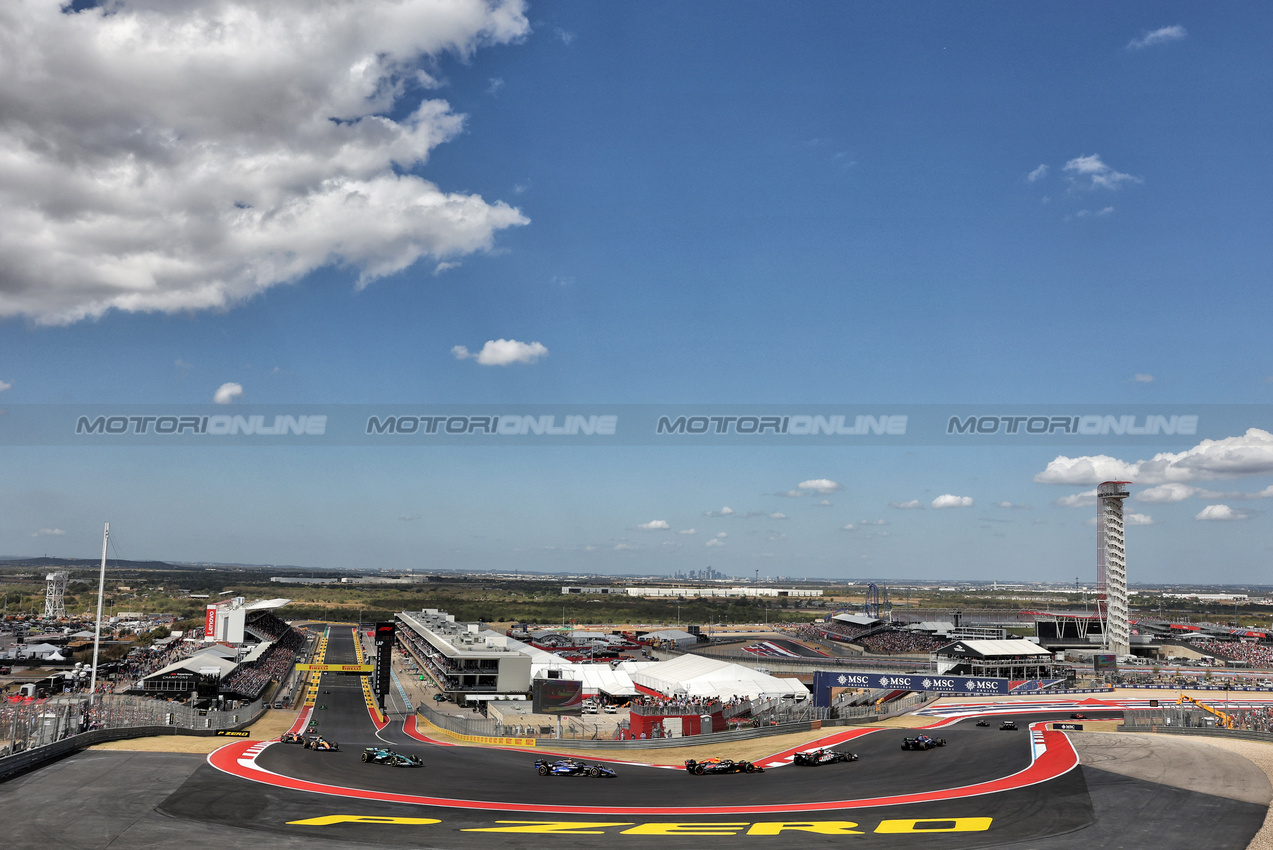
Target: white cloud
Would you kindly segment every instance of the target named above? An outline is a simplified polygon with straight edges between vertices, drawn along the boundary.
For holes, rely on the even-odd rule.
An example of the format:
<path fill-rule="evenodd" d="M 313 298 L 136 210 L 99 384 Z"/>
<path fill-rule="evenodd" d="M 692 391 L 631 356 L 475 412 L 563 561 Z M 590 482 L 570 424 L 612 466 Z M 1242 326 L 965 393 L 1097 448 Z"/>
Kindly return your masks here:
<path fill-rule="evenodd" d="M 6 391 L 12 387 L 14 383 L 0 380 L 0 392 Z"/>
<path fill-rule="evenodd" d="M 1153 375 L 1144 373 L 1136 373 L 1133 378 L 1133 382 L 1147 383 L 1151 383 L 1155 380 Z"/>
<path fill-rule="evenodd" d="M 668 530 L 670 527 L 669 523 L 663 520 L 655 520 L 638 525 L 637 528 L 643 530 L 649 531 L 658 530 Z"/>
<path fill-rule="evenodd" d="M 61 536 L 67 534 L 64 530 L 57 528 L 43 528 L 31 534 L 32 537 L 51 536 Z"/>
<path fill-rule="evenodd" d="M 1182 501 L 1198 493 L 1198 488 L 1179 483 L 1168 483 L 1149 488 L 1138 492 L 1134 497 L 1135 501 L 1147 503 L 1173 503 Z"/>
<path fill-rule="evenodd" d="M 734 515 L 735 511 L 731 508 L 726 506 L 718 511 L 708 511 L 704 512 L 704 515 L 710 517 L 726 517 Z"/>
<path fill-rule="evenodd" d="M 505 83 L 504 79 L 500 77 L 490 78 L 488 86 L 486 90 L 487 94 L 495 95 L 504 87 Z"/>
<path fill-rule="evenodd" d="M 1158 453 L 1153 458 L 1130 463 L 1104 455 L 1073 458 L 1059 456 L 1032 479 L 1038 483 L 1075 485 L 1094 484 L 1109 480 L 1122 480 L 1148 485 L 1172 482 L 1192 482 L 1273 473 L 1273 433 L 1252 427 L 1241 436 L 1202 441 L 1197 445 L 1180 453 Z"/>
<path fill-rule="evenodd" d="M 1010 501 L 1001 501 L 994 503 L 996 505 L 994 506 L 1005 509 L 1017 509 L 1030 510 L 1031 508 L 1030 504 L 1018 503 L 1014 503 Z"/>
<path fill-rule="evenodd" d="M 1046 177 L 1049 171 L 1049 167 L 1045 164 L 1041 164 L 1027 175 L 1028 182 L 1036 182 Z"/>
<path fill-rule="evenodd" d="M 1077 507 L 1092 506 L 1096 504 L 1097 493 L 1096 489 L 1086 491 L 1062 497 L 1054 501 L 1054 505 L 1065 507 Z"/>
<path fill-rule="evenodd" d="M 705 546 L 710 547 L 722 546 L 726 545 L 722 539 L 717 538 L 713 538 L 706 541 Z"/>
<path fill-rule="evenodd" d="M 798 498 L 803 497 L 806 493 L 793 489 L 783 492 L 776 493 L 773 495 L 789 498 Z"/>
<path fill-rule="evenodd" d="M 636 547 L 626 542 L 617 544 L 612 548 L 616 551 L 628 551 L 635 550 Z"/>
<path fill-rule="evenodd" d="M 435 267 L 432 273 L 435 277 L 447 271 L 461 266 L 462 264 L 458 262 L 440 262 Z"/>
<path fill-rule="evenodd" d="M 971 507 L 974 503 L 973 497 L 961 496 L 957 496 L 950 494 L 943 494 L 932 501 L 931 506 L 935 509 L 966 507 Z"/>
<path fill-rule="evenodd" d="M 528 223 L 519 211 L 500 201 L 443 190 L 417 173 L 434 148 L 462 133 L 465 119 L 442 100 L 416 100 L 419 91 L 439 86 L 427 70 L 444 56 L 470 57 L 482 45 L 513 43 L 530 31 L 521 0 L 328 0 L 111 2 L 71 14 L 54 0 L 8 0 L 0 5 L 0 152 L 0 316 L 26 315 L 43 324 L 68 323 L 118 310 L 176 312 L 225 307 L 324 267 L 342 266 L 356 272 L 359 288 L 427 257 L 446 260 L 491 248 L 499 230 Z"/>
<path fill-rule="evenodd" d="M 522 342 L 515 340 L 497 339 L 499 340 L 488 340 L 478 354 L 472 354 L 465 345 L 452 346 L 451 353 L 457 359 L 475 359 L 480 365 L 495 366 L 506 366 L 516 363 L 534 364 L 542 357 L 546 357 L 550 351 L 539 342 Z"/>
<path fill-rule="evenodd" d="M 857 524 L 865 526 L 886 526 L 891 524 L 887 520 L 881 519 L 875 520 L 862 520 Z"/>
<path fill-rule="evenodd" d="M 901 502 L 893 501 L 889 503 L 890 507 L 898 509 L 922 509 L 925 505 L 918 499 Z"/>
<path fill-rule="evenodd" d="M 677 532 L 678 534 L 687 535 L 692 535 L 697 534 L 697 528 L 689 528 L 687 529 L 683 529 Z"/>
<path fill-rule="evenodd" d="M 788 518 L 786 514 L 778 512 L 768 514 L 768 518 L 775 520 L 784 520 Z"/>
<path fill-rule="evenodd" d="M 842 485 L 834 481 L 827 479 L 814 479 L 804 481 L 797 485 L 798 489 L 804 491 L 811 491 L 824 496 L 843 489 Z"/>
<path fill-rule="evenodd" d="M 1104 163 L 1097 154 L 1076 157 L 1066 163 L 1063 169 L 1074 183 L 1090 189 L 1104 188 L 1109 189 L 1117 189 L 1123 183 L 1142 183 L 1143 179 L 1133 175 L 1117 171 Z M 1101 213 L 1112 212 L 1112 208 L 1108 208 Z"/>
<path fill-rule="evenodd" d="M 725 532 L 719 532 L 714 536 L 717 538 L 721 538 L 721 539 L 729 537 L 727 536 L 729 535 Z"/>
<path fill-rule="evenodd" d="M 855 530 L 855 526 L 853 523 L 849 523 L 841 527 L 841 530 L 847 531 L 851 531 Z"/>
<path fill-rule="evenodd" d="M 1133 525 L 1142 526 L 1155 524 L 1153 519 L 1149 515 L 1141 513 L 1133 513 L 1125 513 L 1123 519 L 1125 525 Z"/>
<path fill-rule="evenodd" d="M 1261 490 L 1254 492 L 1225 492 L 1201 489 L 1197 490 L 1196 494 L 1201 498 L 1209 500 L 1222 499 L 1256 500 L 1260 499 L 1273 498 L 1273 484 Z"/>
<path fill-rule="evenodd" d="M 818 506 L 822 506 L 827 507 L 832 506 L 832 503 L 826 499 L 822 499 L 818 504 Z"/>
<path fill-rule="evenodd" d="M 1175 25 L 1157 29 L 1129 42 L 1127 46 L 1128 50 L 1138 50 L 1153 46 L 1182 40 L 1187 37 L 1187 31 L 1183 26 Z"/>
<path fill-rule="evenodd" d="M 215 392 L 213 401 L 217 404 L 224 405 L 232 403 L 234 400 L 242 396 L 244 392 L 240 384 L 233 382 L 228 382 L 221 385 Z"/>
<path fill-rule="evenodd" d="M 1201 521 L 1235 521 L 1248 519 L 1249 515 L 1236 510 L 1224 504 L 1207 505 L 1203 510 L 1196 515 L 1195 519 Z"/>

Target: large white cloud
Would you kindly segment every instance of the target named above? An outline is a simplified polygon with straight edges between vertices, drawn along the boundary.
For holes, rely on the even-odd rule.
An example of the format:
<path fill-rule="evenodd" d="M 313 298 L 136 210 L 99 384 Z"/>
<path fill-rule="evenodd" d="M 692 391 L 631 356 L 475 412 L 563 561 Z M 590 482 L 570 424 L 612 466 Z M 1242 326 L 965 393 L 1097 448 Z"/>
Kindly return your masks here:
<path fill-rule="evenodd" d="M 526 342 L 502 338 L 497 340 L 488 340 L 477 354 L 471 353 L 467 347 L 462 345 L 453 346 L 451 353 L 458 359 L 476 359 L 479 364 L 505 366 L 515 363 L 533 364 L 549 353 L 547 347 L 538 341 Z"/>
<path fill-rule="evenodd" d="M 8 0 L 0 5 L 0 316 L 26 315 L 41 323 L 71 322 L 109 310 L 174 311 L 222 307 L 330 264 L 355 269 L 360 286 L 406 268 L 423 257 L 450 258 L 489 248 L 497 231 L 528 221 L 508 204 L 443 190 L 414 172 L 434 147 L 461 132 L 464 120 L 442 100 L 406 104 L 405 98 L 436 83 L 421 67 L 446 54 L 466 57 L 481 45 L 514 41 L 529 31 L 521 0 L 272 0 L 268 4 L 237 0 L 108 0 L 105 7 L 64 14 L 62 0 Z"/>
<path fill-rule="evenodd" d="M 668 522 L 663 520 L 653 520 L 646 523 L 638 524 L 637 528 L 641 530 L 651 531 L 660 530 L 667 530 L 671 528 Z"/>
<path fill-rule="evenodd" d="M 813 479 L 802 482 L 797 485 L 798 489 L 802 491 L 811 491 L 823 495 L 828 495 L 832 493 L 843 489 L 843 485 L 829 479 Z"/>
<path fill-rule="evenodd" d="M 934 509 L 938 509 L 960 507 L 971 507 L 975 503 L 972 497 L 949 494 L 944 494 L 934 499 L 931 504 Z"/>
<path fill-rule="evenodd" d="M 1201 521 L 1235 521 L 1248 519 L 1249 515 L 1222 504 L 1207 505 L 1203 510 L 1196 515 L 1195 519 Z"/>
<path fill-rule="evenodd" d="M 1034 481 L 1041 483 L 1076 485 L 1096 484 L 1108 480 L 1125 480 L 1137 484 L 1152 485 L 1176 482 L 1183 483 L 1273 473 L 1273 433 L 1252 427 L 1242 435 L 1215 440 L 1205 440 L 1184 452 L 1155 454 L 1151 459 L 1128 462 L 1104 455 L 1076 457 L 1058 456 L 1041 472 L 1034 476 Z"/>

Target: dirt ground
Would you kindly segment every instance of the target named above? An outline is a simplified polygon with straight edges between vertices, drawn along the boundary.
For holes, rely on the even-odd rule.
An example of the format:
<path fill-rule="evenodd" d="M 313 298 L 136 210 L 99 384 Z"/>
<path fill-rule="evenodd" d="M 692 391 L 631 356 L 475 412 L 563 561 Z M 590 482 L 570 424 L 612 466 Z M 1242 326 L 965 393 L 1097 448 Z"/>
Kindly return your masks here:
<path fill-rule="evenodd" d="M 89 749 L 153 752 L 210 753 L 219 748 L 242 738 L 218 737 L 200 737 L 180 735 L 161 735 L 151 737 L 121 740 L 95 745 Z M 298 710 L 269 710 L 257 721 L 247 728 L 252 740 L 267 740 L 277 737 L 292 727 L 298 716 Z"/>

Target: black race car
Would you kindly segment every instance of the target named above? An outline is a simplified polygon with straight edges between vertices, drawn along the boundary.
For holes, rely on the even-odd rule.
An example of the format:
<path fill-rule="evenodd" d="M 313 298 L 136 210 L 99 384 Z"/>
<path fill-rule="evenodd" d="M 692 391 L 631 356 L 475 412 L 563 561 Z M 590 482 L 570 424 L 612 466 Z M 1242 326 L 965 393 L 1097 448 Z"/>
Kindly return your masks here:
<path fill-rule="evenodd" d="M 818 749 L 795 753 L 793 764 L 801 766 L 817 766 L 845 762 L 857 761 L 859 756 L 855 753 L 837 751 L 825 749 Z"/>
<path fill-rule="evenodd" d="M 975 725 L 979 727 L 989 727 L 990 723 L 988 719 L 982 718 L 977 720 Z"/>
<path fill-rule="evenodd" d="M 538 774 L 542 776 L 587 776 L 597 778 L 611 778 L 617 776 L 616 772 L 612 769 L 601 765 L 585 763 L 572 758 L 567 758 L 554 761 L 536 760 L 535 765 Z"/>
<path fill-rule="evenodd" d="M 1069 715 L 1070 719 L 1075 719 L 1082 720 L 1091 719 L 1085 714 L 1076 712 Z"/>
<path fill-rule="evenodd" d="M 1003 720 L 999 727 L 1001 731 L 1015 731 L 1019 728 L 1014 720 Z"/>
<path fill-rule="evenodd" d="M 740 773 L 756 773 L 763 772 L 763 768 L 748 761 L 738 761 L 716 758 L 710 758 L 702 761 L 686 760 L 684 764 L 687 772 L 694 775 Z"/>
<path fill-rule="evenodd" d="M 417 756 L 401 753 L 382 747 L 366 747 L 361 755 L 361 760 L 366 763 L 381 764 L 402 767 L 423 767 L 423 761 Z"/>
<path fill-rule="evenodd" d="M 939 747 L 943 747 L 947 744 L 944 738 L 933 738 L 927 735 L 921 735 L 913 737 L 905 737 L 902 742 L 901 749 L 906 750 L 928 750 Z"/>

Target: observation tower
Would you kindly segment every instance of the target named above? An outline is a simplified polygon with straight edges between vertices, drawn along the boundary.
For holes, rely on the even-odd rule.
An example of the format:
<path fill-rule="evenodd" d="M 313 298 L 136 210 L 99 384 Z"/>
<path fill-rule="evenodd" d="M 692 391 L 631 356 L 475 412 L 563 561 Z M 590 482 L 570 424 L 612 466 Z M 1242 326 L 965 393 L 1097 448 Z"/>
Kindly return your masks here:
<path fill-rule="evenodd" d="M 1131 654 L 1125 545 L 1122 500 L 1131 495 L 1123 488 L 1132 482 L 1120 481 L 1108 481 L 1100 484 L 1097 491 L 1097 613 L 1102 623 L 1103 645 L 1108 652 L 1120 655 Z"/>

